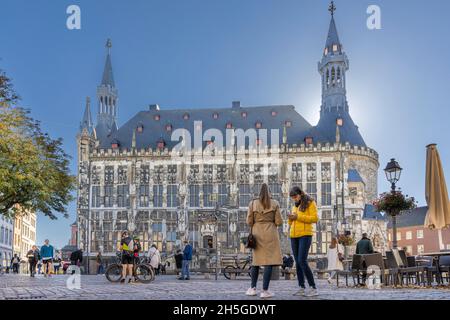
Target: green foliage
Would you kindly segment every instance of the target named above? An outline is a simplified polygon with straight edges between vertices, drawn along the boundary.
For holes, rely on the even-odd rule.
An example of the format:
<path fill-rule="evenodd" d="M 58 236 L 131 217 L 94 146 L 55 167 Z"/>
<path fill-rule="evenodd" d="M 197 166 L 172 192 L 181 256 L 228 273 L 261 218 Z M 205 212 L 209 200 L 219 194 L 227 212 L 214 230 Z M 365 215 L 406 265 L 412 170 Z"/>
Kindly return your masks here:
<path fill-rule="evenodd" d="M 0 70 L 0 214 L 11 217 L 26 211 L 42 212 L 53 220 L 57 218 L 53 212 L 59 212 L 67 216 L 66 206 L 74 199 L 71 193 L 75 188 L 75 178 L 70 175 L 69 164 L 70 157 L 63 151 L 61 139 L 52 140 L 48 134 L 41 131 L 39 122 L 32 119 L 27 110 L 14 106 L 19 99 L 13 89 L 10 79 Z"/>

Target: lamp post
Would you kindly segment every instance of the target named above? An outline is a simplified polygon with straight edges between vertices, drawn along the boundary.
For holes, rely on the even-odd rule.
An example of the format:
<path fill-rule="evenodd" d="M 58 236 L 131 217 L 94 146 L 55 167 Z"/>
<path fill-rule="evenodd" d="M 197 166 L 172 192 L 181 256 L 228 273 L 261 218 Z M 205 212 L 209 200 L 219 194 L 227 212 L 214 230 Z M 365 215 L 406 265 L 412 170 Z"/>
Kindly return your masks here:
<path fill-rule="evenodd" d="M 394 195 L 396 191 L 396 184 L 399 180 L 401 175 L 402 169 L 398 163 L 393 157 L 390 162 L 389 162 L 384 170 L 386 175 L 387 180 L 391 183 L 391 191 Z M 397 231 L 396 218 L 397 212 L 389 212 L 392 218 L 392 222 L 393 238 L 392 244 L 393 248 L 397 248 Z"/>

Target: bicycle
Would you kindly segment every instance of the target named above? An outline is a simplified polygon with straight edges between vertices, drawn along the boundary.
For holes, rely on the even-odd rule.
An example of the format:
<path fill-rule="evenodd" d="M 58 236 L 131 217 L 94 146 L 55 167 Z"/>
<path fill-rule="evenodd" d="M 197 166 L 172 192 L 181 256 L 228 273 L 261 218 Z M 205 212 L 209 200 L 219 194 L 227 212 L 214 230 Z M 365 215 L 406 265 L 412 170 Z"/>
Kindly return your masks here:
<path fill-rule="evenodd" d="M 247 273 L 248 276 L 251 276 L 251 256 L 247 256 L 247 257 L 242 267 L 239 264 L 239 258 L 235 256 L 235 264 L 226 266 L 223 273 L 225 278 L 229 280 L 233 277 L 237 278 L 239 276 L 243 273 Z M 241 272 L 237 270 L 239 270 L 244 270 Z"/>
<path fill-rule="evenodd" d="M 149 265 L 145 263 L 141 263 L 142 259 L 141 257 L 138 263 L 133 263 L 133 275 L 136 280 L 142 283 L 149 283 L 154 280 L 154 272 L 153 268 Z M 115 282 L 119 282 L 123 279 L 122 273 L 123 267 L 121 262 L 122 260 L 122 253 L 120 252 L 116 254 L 116 262 L 108 266 L 105 271 L 105 275 L 108 281 L 115 283 Z"/>

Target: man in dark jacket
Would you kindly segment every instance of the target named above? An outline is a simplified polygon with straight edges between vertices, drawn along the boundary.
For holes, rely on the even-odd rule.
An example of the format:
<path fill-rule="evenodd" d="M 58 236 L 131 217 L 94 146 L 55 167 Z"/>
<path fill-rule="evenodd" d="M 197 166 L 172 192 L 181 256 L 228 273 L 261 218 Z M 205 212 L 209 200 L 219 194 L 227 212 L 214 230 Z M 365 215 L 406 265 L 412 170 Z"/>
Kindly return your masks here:
<path fill-rule="evenodd" d="M 79 267 L 80 267 L 81 264 L 83 260 L 83 254 L 81 249 L 79 249 L 71 253 L 70 257 L 71 265 L 75 265 Z M 76 271 L 72 269 L 72 274 L 76 273 L 74 272 Z"/>
<path fill-rule="evenodd" d="M 31 250 L 28 251 L 27 256 L 29 264 L 30 270 L 30 277 L 35 277 L 37 263 L 39 262 L 40 258 L 39 251 L 36 245 L 33 245 Z"/>
<path fill-rule="evenodd" d="M 189 265 L 192 259 L 192 254 L 193 250 L 191 245 L 190 245 L 188 239 L 183 242 L 185 243 L 185 247 L 183 251 L 182 270 L 182 274 L 179 280 L 190 280 L 189 267 Z"/>
<path fill-rule="evenodd" d="M 182 267 L 183 253 L 182 255 L 181 250 L 178 249 L 176 254 L 175 255 L 175 261 L 177 272 L 177 276 L 181 271 Z"/>
<path fill-rule="evenodd" d="M 356 254 L 371 254 L 374 252 L 372 244 L 370 239 L 368 238 L 367 233 L 363 233 L 362 235 L 362 239 L 359 241 L 358 242 L 356 246 Z"/>
<path fill-rule="evenodd" d="M 13 271 L 13 273 L 18 274 L 19 272 L 19 268 L 21 260 L 20 257 L 16 254 L 14 254 L 13 258 L 11 260 L 11 264 Z"/>

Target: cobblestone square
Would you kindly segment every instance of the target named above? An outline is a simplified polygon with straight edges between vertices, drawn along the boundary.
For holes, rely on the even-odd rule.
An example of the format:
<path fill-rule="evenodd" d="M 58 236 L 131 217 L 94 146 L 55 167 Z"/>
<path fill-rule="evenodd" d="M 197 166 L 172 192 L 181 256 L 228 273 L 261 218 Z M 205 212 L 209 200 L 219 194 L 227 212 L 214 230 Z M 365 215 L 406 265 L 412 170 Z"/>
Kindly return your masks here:
<path fill-rule="evenodd" d="M 0 280 L 0 300 L 34 299 L 41 300 L 119 300 L 127 299 L 148 300 L 260 300 L 260 297 L 248 297 L 244 294 L 249 285 L 249 280 L 243 278 L 236 280 L 226 280 L 220 277 L 217 282 L 213 278 L 205 280 L 203 276 L 193 276 L 190 281 L 178 281 L 174 275 L 160 276 L 152 283 L 148 284 L 135 283 L 131 284 L 117 284 L 108 282 L 104 276 L 81 276 L 81 289 L 69 290 L 66 285 L 68 276 L 60 275 L 49 278 L 45 278 L 39 275 L 35 279 L 24 275 L 1 275 Z M 307 299 L 322 300 L 450 300 L 450 287 L 436 288 L 393 288 L 387 287 L 380 290 L 370 290 L 366 288 L 354 288 L 336 287 L 335 282 L 330 286 L 326 280 L 318 280 L 319 296 L 312 298 L 291 296 L 297 288 L 296 280 L 279 280 L 270 282 L 270 290 L 274 292 L 276 300 L 303 300 Z M 261 281 L 257 285 L 261 287 Z"/>

